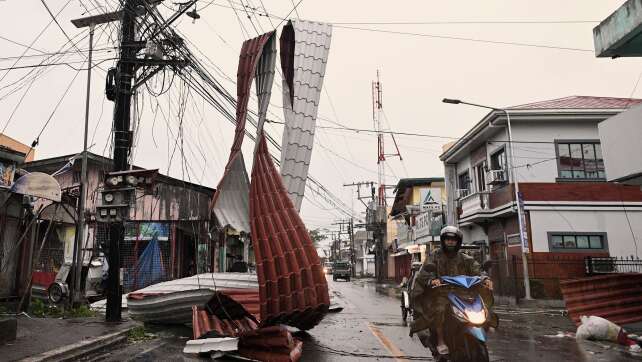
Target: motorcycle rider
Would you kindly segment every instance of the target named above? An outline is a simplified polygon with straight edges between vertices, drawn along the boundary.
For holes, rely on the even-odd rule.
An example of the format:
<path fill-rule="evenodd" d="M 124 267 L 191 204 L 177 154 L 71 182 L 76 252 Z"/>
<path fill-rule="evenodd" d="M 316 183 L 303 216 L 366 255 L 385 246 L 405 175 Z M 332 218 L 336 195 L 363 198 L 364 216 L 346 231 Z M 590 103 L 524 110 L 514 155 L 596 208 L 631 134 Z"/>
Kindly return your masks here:
<path fill-rule="evenodd" d="M 463 233 L 455 226 L 445 226 L 440 233 L 440 241 L 441 247 L 431 257 L 427 259 L 415 279 L 411 295 L 413 303 L 414 320 L 411 325 L 410 335 L 428 329 L 436 332 L 437 342 L 437 351 L 444 355 L 449 353 L 448 348 L 444 340 L 444 324 L 446 309 L 449 304 L 447 297 L 444 293 L 430 293 L 430 289 L 443 285 L 439 277 L 460 275 L 475 276 L 485 276 L 481 269 L 480 264 L 471 257 L 460 251 L 463 239 Z M 481 296 L 490 308 L 492 297 L 487 297 L 492 289 L 491 279 L 485 278 L 483 284 L 487 290 Z M 424 267 L 430 263 L 436 265 L 436 272 L 427 272 Z"/>

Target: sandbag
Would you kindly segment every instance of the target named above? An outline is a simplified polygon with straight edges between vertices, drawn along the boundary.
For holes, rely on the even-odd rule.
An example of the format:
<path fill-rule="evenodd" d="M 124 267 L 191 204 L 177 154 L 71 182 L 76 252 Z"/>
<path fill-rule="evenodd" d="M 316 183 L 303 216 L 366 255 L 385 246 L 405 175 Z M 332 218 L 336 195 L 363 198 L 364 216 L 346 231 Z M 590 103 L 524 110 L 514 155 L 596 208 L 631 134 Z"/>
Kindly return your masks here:
<path fill-rule="evenodd" d="M 595 316 L 580 316 L 581 324 L 578 328 L 576 334 L 576 339 L 603 340 L 605 341 L 618 342 L 618 337 L 622 329 L 620 326 L 606 319 Z"/>

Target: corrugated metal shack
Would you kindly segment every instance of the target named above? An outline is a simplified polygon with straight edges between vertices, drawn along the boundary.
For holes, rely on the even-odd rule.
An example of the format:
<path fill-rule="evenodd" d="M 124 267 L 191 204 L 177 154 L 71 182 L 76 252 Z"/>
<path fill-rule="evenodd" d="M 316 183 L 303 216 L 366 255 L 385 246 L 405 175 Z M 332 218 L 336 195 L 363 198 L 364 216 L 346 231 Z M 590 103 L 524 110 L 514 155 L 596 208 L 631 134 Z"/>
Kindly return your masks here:
<path fill-rule="evenodd" d="M 135 207 L 131 209 L 129 219 L 125 225 L 125 240 L 121 248 L 121 258 L 124 270 L 124 291 L 135 290 L 160 281 L 175 279 L 214 270 L 216 261 L 216 250 L 209 235 L 210 221 L 208 205 L 214 193 L 214 189 L 159 174 L 156 178 L 153 192 L 137 191 Z M 87 209 L 91 211 L 87 221 L 87 233 L 84 237 L 83 259 L 85 264 L 107 244 L 108 227 L 96 221 L 95 210 L 105 174 L 111 171 L 112 160 L 89 152 L 88 159 L 88 186 Z M 75 231 L 72 224 L 60 223 L 45 244 L 42 255 L 35 263 L 34 284 L 46 289 L 63 263 L 72 261 Z M 78 199 L 80 180 L 80 158 L 73 154 L 26 163 L 23 168 L 30 172 L 39 171 L 53 175 L 61 185 L 64 200 L 74 208 Z M 153 273 L 155 277 L 151 278 L 145 273 Z"/>

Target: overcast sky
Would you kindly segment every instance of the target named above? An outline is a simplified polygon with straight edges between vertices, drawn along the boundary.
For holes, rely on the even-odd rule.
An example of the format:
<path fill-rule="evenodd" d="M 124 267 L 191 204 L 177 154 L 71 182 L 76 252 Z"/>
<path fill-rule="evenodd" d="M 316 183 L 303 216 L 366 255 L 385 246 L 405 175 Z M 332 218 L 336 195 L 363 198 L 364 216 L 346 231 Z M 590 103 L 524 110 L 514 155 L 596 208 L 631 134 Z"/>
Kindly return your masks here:
<path fill-rule="evenodd" d="M 380 69 L 383 88 L 383 103 L 387 121 L 384 125 L 395 131 L 459 137 L 485 114 L 483 110 L 440 103 L 442 98 L 449 97 L 498 106 L 508 106 L 573 95 L 625 97 L 641 95 L 634 87 L 642 69 L 639 59 L 596 59 L 593 49 L 592 28 L 621 5 L 623 0 L 525 1 L 510 0 L 460 1 L 321 1 L 303 0 L 291 17 L 334 23 L 332 43 L 319 111 L 321 117 L 355 128 L 372 129 L 371 83 Z M 47 68 L 30 87 L 8 95 L 12 83 L 24 76 L 29 69 L 0 71 L 0 130 L 6 126 L 5 134 L 30 145 L 52 114 L 50 122 L 40 138 L 36 153 L 38 159 L 80 152 L 82 145 L 86 74 L 62 65 Z M 135 164 L 147 168 L 159 168 L 165 174 L 171 158 L 170 175 L 214 187 L 221 176 L 233 135 L 233 126 L 197 96 L 190 103 L 183 122 L 184 150 L 189 176 L 184 173 L 179 151 L 171 157 L 178 131 L 177 100 L 181 84 L 176 80 L 169 93 L 159 97 L 160 109 L 169 116 L 169 128 L 158 112 L 154 120 L 156 100 L 148 95 L 141 101 L 140 136 L 135 153 Z M 371 134 L 319 129 L 309 172 L 359 213 L 364 210 L 343 183 L 376 180 L 376 138 Z M 240 8 L 240 0 L 230 2 L 219 0 L 208 6 L 209 1 L 199 1 L 201 19 L 194 23 L 184 16 L 177 28 L 227 75 L 235 79 L 239 49 L 246 36 L 231 5 Z M 52 19 L 40 0 L 2 0 L 0 6 L 0 69 L 10 68 L 25 49 L 11 41 L 29 45 Z M 446 139 L 399 136 L 397 140 L 404 160 L 389 160 L 387 184 L 395 184 L 400 177 L 431 177 L 443 175 L 443 166 L 437 158 Z M 113 103 L 104 100 L 105 72 L 93 71 L 90 117 L 90 136 L 93 152 L 108 155 Z M 54 15 L 63 8 L 57 18 L 67 34 L 74 39 L 80 32 L 68 20 L 86 15 L 83 4 L 95 13 L 96 4 L 112 9 L 118 4 L 116 0 L 46 0 Z M 55 52 L 67 41 L 63 33 L 54 23 L 49 25 L 33 47 L 16 66 L 38 64 L 43 58 L 40 52 Z M 312 201 L 304 199 L 302 215 L 309 227 L 329 226 L 340 214 L 308 193 Z M 98 60 L 113 58 L 117 53 L 107 51 L 117 38 L 117 29 L 101 27 L 96 31 Z M 268 12 L 283 17 L 293 8 L 291 0 L 262 0 Z M 569 50 L 456 40 L 442 37 L 452 37 L 573 48 Z M 276 76 L 271 111 L 282 119 L 280 78 Z M 267 17 L 252 18 L 258 31 L 273 29 Z M 84 56 L 70 54 L 64 61 L 77 68 L 83 67 Z M 257 34 L 244 12 L 238 12 L 243 26 L 253 37 Z M 251 169 L 251 141 L 246 138 L 244 151 L 249 173 Z M 159 91 L 163 81 L 161 75 L 149 82 L 152 91 Z M 396 32 L 420 34 L 424 36 L 349 29 L 344 27 L 356 27 Z M 358 24 L 356 23 L 434 22 L 420 25 Z M 282 126 L 268 125 L 268 131 L 280 140 Z M 235 95 L 235 85 L 219 74 L 219 80 Z M 76 74 L 68 93 L 54 113 L 55 107 Z M 244 4 L 261 5 L 259 0 L 243 0 Z M 114 64 L 111 60 L 100 64 L 105 70 Z M 579 23 L 535 23 L 551 21 L 574 21 Z M 89 44 L 84 41 L 77 46 L 85 51 Z M 319 120 L 320 126 L 335 126 L 327 121 Z M 386 137 L 386 148 L 392 148 L 392 139 Z M 274 26 L 281 20 L 272 19 Z"/>

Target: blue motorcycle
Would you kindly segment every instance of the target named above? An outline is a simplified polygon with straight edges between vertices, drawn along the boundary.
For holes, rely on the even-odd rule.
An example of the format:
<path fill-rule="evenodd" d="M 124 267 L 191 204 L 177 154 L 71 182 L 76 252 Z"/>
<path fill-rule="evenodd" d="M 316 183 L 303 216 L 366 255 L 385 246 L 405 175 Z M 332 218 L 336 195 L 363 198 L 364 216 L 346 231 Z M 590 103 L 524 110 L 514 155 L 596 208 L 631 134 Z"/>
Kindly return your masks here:
<path fill-rule="evenodd" d="M 483 301 L 486 300 L 492 303 L 492 292 L 482 286 L 483 278 L 478 276 L 462 276 L 447 276 L 441 277 L 442 285 L 433 288 L 433 291 L 444 294 L 449 302 L 444 322 L 444 339 L 450 351 L 448 355 L 440 355 L 437 351 L 437 340 L 435 331 L 431 330 L 429 336 L 420 337 L 424 346 L 428 347 L 438 362 L 450 361 L 455 362 L 463 361 L 488 362 L 489 358 L 486 342 L 487 338 L 487 331 L 491 328 L 497 328 L 498 320 L 496 316 Z"/>

